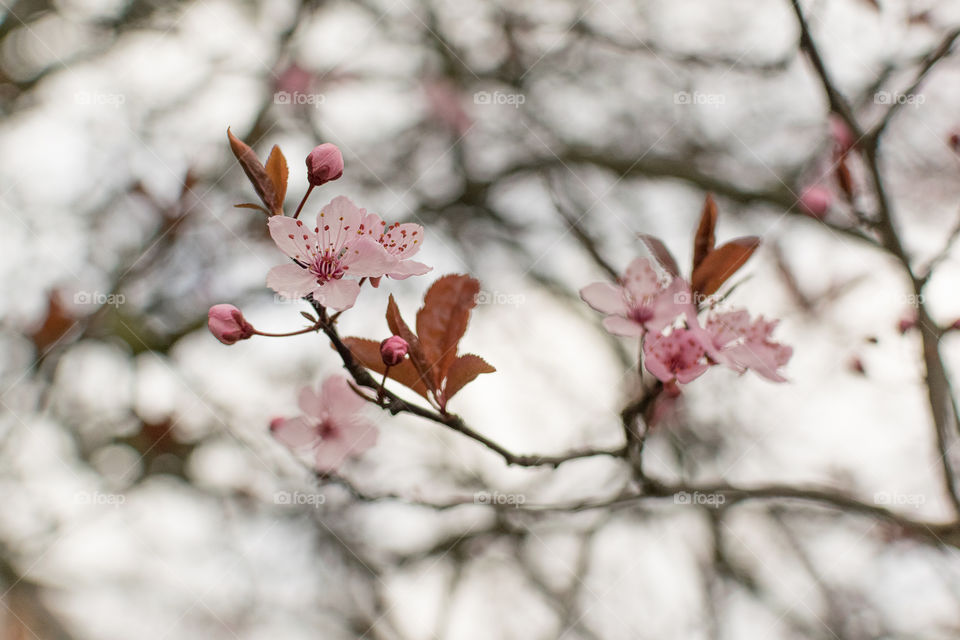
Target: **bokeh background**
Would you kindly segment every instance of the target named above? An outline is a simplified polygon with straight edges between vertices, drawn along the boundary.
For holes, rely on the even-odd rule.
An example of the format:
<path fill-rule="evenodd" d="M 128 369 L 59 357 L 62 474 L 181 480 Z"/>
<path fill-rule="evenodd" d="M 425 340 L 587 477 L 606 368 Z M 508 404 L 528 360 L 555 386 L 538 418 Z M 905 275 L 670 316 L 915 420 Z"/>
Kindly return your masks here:
<path fill-rule="evenodd" d="M 221 345 L 204 328 L 209 305 L 230 301 L 263 331 L 297 330 L 307 304 L 278 300 L 263 282 L 267 269 L 282 262 L 259 213 L 232 206 L 256 198 L 226 145 L 227 126 L 264 157 L 278 143 L 292 165 L 287 207 L 295 207 L 307 184 L 302 158 L 319 142 L 335 142 L 346 156 L 345 177 L 314 192 L 306 214 L 340 193 L 389 220 L 415 220 L 427 228 L 421 257 L 435 272 L 367 291 L 341 319 L 342 334 L 384 339 L 387 293 L 411 317 L 434 274 L 471 273 L 484 287 L 463 346 L 496 365 L 450 404 L 477 429 L 519 453 L 558 454 L 576 447 L 616 447 L 624 441 L 619 410 L 638 393 L 635 343 L 608 336 L 575 292 L 644 253 L 636 233 L 655 233 L 687 265 L 702 200 L 709 190 L 720 203 L 719 240 L 755 233 L 764 245 L 737 277 L 730 302 L 781 320 L 776 336 L 795 348 L 784 385 L 714 369 L 685 389 L 683 404 L 648 437 L 646 471 L 668 481 L 820 486 L 925 523 L 954 522 L 925 383 L 920 331 L 897 326 L 922 303 L 934 322 L 948 329 L 960 313 L 957 256 L 947 248 L 960 203 L 960 157 L 951 137 L 960 128 L 960 63 L 948 54 L 910 91 L 927 58 L 960 24 L 960 5 L 949 0 L 818 0 L 802 3 L 815 41 L 838 88 L 866 128 L 903 100 L 883 137 L 879 160 L 901 238 L 917 269 L 938 260 L 921 302 L 894 258 L 853 232 L 877 208 L 863 163 L 850 162 L 858 193 L 852 206 L 837 187 L 828 101 L 810 62 L 798 49 L 800 31 L 789 0 L 285 1 L 0 0 L 0 637 L 5 639 L 514 638 L 951 638 L 960 634 L 960 558 L 949 537 L 910 536 L 885 519 L 797 499 L 692 505 L 668 499 L 633 500 L 607 509 L 533 509 L 614 497 L 633 481 L 625 461 L 601 456 L 543 469 L 513 469 L 484 447 L 432 422 L 369 410 L 380 428 L 379 446 L 344 467 L 340 481 L 322 481 L 267 433 L 271 418 L 296 413 L 296 391 L 342 368 L 325 338 L 313 335 Z M 808 215 L 796 200 L 811 185 L 830 191 L 834 203 L 823 221 Z M 430 507 L 473 496 L 506 496 L 525 505 Z M 939 351 L 949 374 L 960 364 L 960 346 L 947 329 Z"/>

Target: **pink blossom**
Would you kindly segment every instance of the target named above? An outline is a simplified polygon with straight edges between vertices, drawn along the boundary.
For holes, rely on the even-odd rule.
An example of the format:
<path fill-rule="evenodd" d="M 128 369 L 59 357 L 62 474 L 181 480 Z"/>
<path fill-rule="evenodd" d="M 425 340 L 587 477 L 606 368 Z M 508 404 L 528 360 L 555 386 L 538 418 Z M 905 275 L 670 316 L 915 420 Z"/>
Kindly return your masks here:
<path fill-rule="evenodd" d="M 752 322 L 747 310 L 733 310 L 712 314 L 707 320 L 703 329 L 694 329 L 711 359 L 741 373 L 748 369 L 752 370 L 761 376 L 775 382 L 787 381 L 777 370 L 786 365 L 792 355 L 792 347 L 771 341 L 770 337 L 778 322 L 765 320 L 762 316 Z"/>
<path fill-rule="evenodd" d="M 246 321 L 241 311 L 235 306 L 228 304 L 219 304 L 210 308 L 208 314 L 208 327 L 211 333 L 223 344 L 232 345 L 238 341 L 247 339 L 254 335 L 255 331 L 252 325 Z"/>
<path fill-rule="evenodd" d="M 319 186 L 327 182 L 335 180 L 342 176 L 344 165 L 342 154 L 336 145 L 329 143 L 324 143 L 314 148 L 306 158 L 309 185 Z"/>
<path fill-rule="evenodd" d="M 802 192 L 799 201 L 801 208 L 807 213 L 813 217 L 821 219 L 828 213 L 832 205 L 833 200 L 833 196 L 830 190 L 822 186 L 813 185 L 807 188 Z"/>
<path fill-rule="evenodd" d="M 846 154 L 855 146 L 856 142 L 854 138 L 854 134 L 844 120 L 838 114 L 831 114 L 830 119 L 830 124 L 831 136 L 834 142 L 835 148 L 839 154 Z"/>
<path fill-rule="evenodd" d="M 339 376 L 332 376 L 326 379 L 318 391 L 309 387 L 302 389 L 299 396 L 299 406 L 304 415 L 288 419 L 277 419 L 271 422 L 270 428 L 273 436 L 291 449 L 312 452 L 314 456 L 314 466 L 318 471 L 327 473 L 336 471 L 347 459 L 357 457 L 376 443 L 378 432 L 376 426 L 361 414 L 366 402 L 352 390 L 346 378 Z"/>
<path fill-rule="evenodd" d="M 695 315 L 688 284 L 679 277 L 667 282 L 663 282 L 647 258 L 637 258 L 628 267 L 620 285 L 605 283 L 595 283 L 581 289 L 580 296 L 592 308 L 607 315 L 603 321 L 604 327 L 613 334 L 624 336 L 641 336 L 647 331 L 659 331 L 671 324 L 683 313 L 689 317 Z"/>
<path fill-rule="evenodd" d="M 344 278 L 348 275 L 360 277 L 378 277 L 397 269 L 398 259 L 389 253 L 382 244 L 367 236 L 362 222 L 367 213 L 345 197 L 338 196 L 321 210 L 317 217 L 316 226 L 311 230 L 302 221 L 281 215 L 273 216 L 268 221 L 270 233 L 278 248 L 296 262 L 273 267 L 267 274 L 267 285 L 285 297 L 300 298 L 311 294 L 318 303 L 335 310 L 343 310 L 352 307 L 360 290 L 359 282 Z"/>
<path fill-rule="evenodd" d="M 915 310 L 909 310 L 902 316 L 898 322 L 898 330 L 901 335 L 906 333 L 909 330 L 917 326 L 918 318 Z"/>
<path fill-rule="evenodd" d="M 381 342 L 380 349 L 381 357 L 384 364 L 389 367 L 399 365 L 407 354 L 409 346 L 406 340 L 399 336 L 395 335 Z"/>
<path fill-rule="evenodd" d="M 402 280 L 411 276 L 422 275 L 433 269 L 425 264 L 409 259 L 419 251 L 423 240 L 423 226 L 413 223 L 395 223 L 388 226 L 378 214 L 364 212 L 362 227 L 365 234 L 369 237 L 379 242 L 390 255 L 395 257 L 398 261 L 395 267 L 385 275 L 395 280 Z"/>
<path fill-rule="evenodd" d="M 685 384 L 702 375 L 708 368 L 704 346 L 698 336 L 693 331 L 678 328 L 673 330 L 668 334 L 656 334 L 647 336 L 643 343 L 644 363 L 648 371 L 664 383 L 675 381 Z"/>
<path fill-rule="evenodd" d="M 473 125 L 473 121 L 463 108 L 461 96 L 453 84 L 442 79 L 429 82 L 424 85 L 424 91 L 432 116 L 460 136 L 465 135 Z"/>

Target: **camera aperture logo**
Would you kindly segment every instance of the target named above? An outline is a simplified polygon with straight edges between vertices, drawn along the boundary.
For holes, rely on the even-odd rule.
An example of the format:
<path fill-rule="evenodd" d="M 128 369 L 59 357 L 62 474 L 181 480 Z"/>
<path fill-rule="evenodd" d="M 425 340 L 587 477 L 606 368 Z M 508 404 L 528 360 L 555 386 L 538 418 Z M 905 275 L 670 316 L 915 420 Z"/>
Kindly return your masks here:
<path fill-rule="evenodd" d="M 674 494 L 674 503 L 680 505 L 694 505 L 718 508 L 726 503 L 726 496 L 721 493 L 706 493 L 695 491 L 691 493 L 686 491 L 682 491 Z"/>
<path fill-rule="evenodd" d="M 474 503 L 480 505 L 507 506 L 511 506 L 518 508 L 526 502 L 526 498 L 523 494 L 503 493 L 495 491 L 493 492 L 478 492 L 474 494 Z"/>
<path fill-rule="evenodd" d="M 274 493 L 273 500 L 274 504 L 282 505 L 301 506 L 310 506 L 318 508 L 325 503 L 327 497 L 323 494 L 315 493 L 308 493 L 297 491 L 292 492 L 284 491 L 279 491 Z"/>

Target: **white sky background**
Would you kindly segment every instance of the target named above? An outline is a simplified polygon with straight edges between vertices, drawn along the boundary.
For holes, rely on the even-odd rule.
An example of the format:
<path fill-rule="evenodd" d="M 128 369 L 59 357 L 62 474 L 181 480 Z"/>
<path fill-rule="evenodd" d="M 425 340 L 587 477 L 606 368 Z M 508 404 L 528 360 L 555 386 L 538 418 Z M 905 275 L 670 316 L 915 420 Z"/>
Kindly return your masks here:
<path fill-rule="evenodd" d="M 10 75 L 58 67 L 0 122 L 0 383 L 3 389 L 0 545 L 80 638 L 354 638 L 344 614 L 371 609 L 370 589 L 336 539 L 377 561 L 427 548 L 437 539 L 491 525 L 488 511 L 471 507 L 440 513 L 390 502 L 354 507 L 333 488 L 322 510 L 273 504 L 276 491 L 313 491 L 308 471 L 266 433 L 270 418 L 295 413 L 296 390 L 340 369 L 325 339 L 314 336 L 222 346 L 203 329 L 182 338 L 166 356 L 130 352 L 118 339 L 85 340 L 65 348 L 48 390 L 27 370 L 35 356 L 23 330 L 43 320 L 49 291 L 103 293 L 114 270 L 153 229 L 142 202 L 115 193 L 138 179 L 163 202 L 174 198 L 187 167 L 220 182 L 200 187 L 189 237 L 206 255 L 126 293 L 130 305 L 168 299 L 237 303 L 259 329 L 298 329 L 300 305 L 275 303 L 262 278 L 283 256 L 247 226 L 249 213 L 230 206 L 254 197 L 236 166 L 227 164 L 226 125 L 244 132 L 269 92 L 276 36 L 293 14 L 288 2 L 257 8 L 206 0 L 164 12 L 156 29 L 130 31 L 104 51 L 86 19 L 113 12 L 112 3 L 73 2 L 5 40 Z M 688 387 L 684 417 L 697 432 L 723 443 L 699 462 L 700 477 L 746 484 L 774 481 L 831 484 L 871 501 L 876 492 L 923 498 L 910 516 L 949 518 L 925 400 L 918 334 L 897 334 L 909 291 L 889 260 L 811 221 L 761 207 L 740 209 L 722 200 L 718 240 L 756 233 L 766 241 L 732 300 L 752 312 L 782 318 L 777 336 L 795 348 L 784 385 L 714 369 Z M 828 142 L 824 99 L 807 63 L 793 54 L 797 32 L 787 2 L 529 2 L 513 8 L 531 19 L 529 46 L 542 48 L 544 73 L 534 74 L 523 108 L 571 142 L 611 145 L 626 155 L 683 153 L 690 140 L 725 153 L 701 152 L 713 172 L 746 185 L 776 185 L 777 167 L 799 166 Z M 451 405 L 480 431 L 519 453 L 560 453 L 574 447 L 620 444 L 619 411 L 633 382 L 591 310 L 559 301 L 524 277 L 532 267 L 575 289 L 604 278 L 577 247 L 536 180 L 501 185 L 493 196 L 502 215 L 526 225 L 527 264 L 497 246 L 462 248 L 444 231 L 429 227 L 421 258 L 439 274 L 470 271 L 500 303 L 478 307 L 463 345 L 499 368 L 464 390 Z M 350 3 L 332 3 L 300 27 L 293 41 L 299 65 L 327 76 L 314 122 L 346 154 L 346 176 L 313 194 L 306 214 L 340 193 L 390 220 L 412 217 L 418 191 L 441 195 L 450 187 L 449 137 L 425 139 L 416 158 L 400 157 L 392 141 L 428 113 L 420 79 L 435 62 L 417 44 L 419 5 L 382 1 L 382 21 Z M 707 638 L 698 566 L 711 560 L 705 520 L 697 510 L 662 503 L 614 514 L 593 538 L 581 601 L 584 622 L 601 638 Z M 591 458 L 552 470 L 512 470 L 476 443 L 415 419 L 374 414 L 381 428 L 379 445 L 343 473 L 364 490 L 440 502 L 482 490 L 521 494 L 532 504 L 611 496 L 628 477 L 620 462 Z M 375 579 L 389 608 L 383 638 L 590 637 L 575 629 L 563 636 L 554 609 L 531 586 L 506 543 L 479 545 L 457 580 L 449 557 L 410 562 Z M 884 540 L 871 520 L 841 523 L 818 515 L 793 528 L 828 583 L 842 593 L 861 593 L 863 614 L 903 633 L 948 638 L 960 582 L 955 553 Z M 948 58 L 923 89 L 924 104 L 903 109 L 891 128 L 885 165 L 908 249 L 923 259 L 936 253 L 957 214 L 958 162 L 944 143 L 957 121 L 959 65 Z M 840 86 L 852 94 L 863 90 L 886 62 L 912 58 L 936 45 L 944 29 L 905 25 L 905 15 L 928 7 L 940 26 L 960 24 L 960 6 L 950 2 L 886 2 L 881 15 L 859 0 L 810 3 L 814 33 Z M 658 234 L 686 265 L 703 193 L 677 182 L 628 179 L 580 169 L 565 176 L 591 213 L 585 220 L 620 269 L 641 251 L 635 232 Z M 781 617 L 735 591 L 723 601 L 723 637 L 790 638 L 793 617 L 814 620 L 811 634 L 825 634 L 826 601 L 782 541 L 749 507 L 741 507 L 722 525 L 736 555 L 755 568 Z M 676 52 L 727 57 L 749 63 L 791 59 L 786 71 L 763 78 L 743 69 L 698 70 L 658 56 L 608 53 L 606 66 L 564 71 L 553 58 L 577 14 L 595 29 L 627 43 L 642 37 Z M 518 156 L 547 155 L 552 141 L 539 129 L 526 127 L 510 105 L 479 105 L 467 94 L 462 101 L 475 124 L 462 143 L 478 166 L 491 171 Z M 144 472 L 135 450 L 108 442 L 133 428 L 132 412 L 145 419 L 174 418 L 178 435 L 199 444 L 186 467 L 190 482 Z M 577 561 L 576 533 L 603 515 L 538 519 L 521 550 L 551 586 L 567 585 Z M 491 25 L 493 3 L 440 3 L 441 26 L 479 71 L 493 66 L 506 51 Z M 342 320 L 342 334 L 386 338 L 383 310 L 390 291 L 411 319 L 432 276 L 367 289 Z M 295 205 L 306 183 L 301 159 L 318 140 L 298 129 L 288 106 L 276 105 L 278 123 L 256 148 L 261 156 L 280 143 L 292 167 L 287 207 Z M 777 275 L 770 248 L 778 242 L 808 294 L 856 277 L 863 279 L 814 321 L 797 310 Z M 956 258 L 950 258 L 926 290 L 938 321 L 960 318 Z M 663 434 L 648 443 L 647 470 L 666 479 L 678 478 L 679 466 Z M 401 163 L 416 173 L 417 184 L 379 184 L 375 177 Z M 677 105 L 677 90 L 724 96 L 721 105 Z M 948 337 L 945 352 L 954 371 L 960 364 L 958 340 Z M 93 493 L 123 498 L 123 504 L 82 504 Z M 851 359 L 860 357 L 868 375 L 852 374 Z"/>

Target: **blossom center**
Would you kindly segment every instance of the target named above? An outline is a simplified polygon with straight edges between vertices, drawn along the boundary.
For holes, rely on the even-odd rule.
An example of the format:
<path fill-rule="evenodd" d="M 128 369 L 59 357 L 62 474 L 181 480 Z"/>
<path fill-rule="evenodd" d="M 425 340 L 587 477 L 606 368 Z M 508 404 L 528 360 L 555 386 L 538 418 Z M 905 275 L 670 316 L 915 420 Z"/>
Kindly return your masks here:
<path fill-rule="evenodd" d="M 316 278 L 318 283 L 322 284 L 334 280 L 338 280 L 342 278 L 345 270 L 338 255 L 337 255 L 326 249 L 322 254 L 317 255 L 309 268 L 311 272 Z"/>

